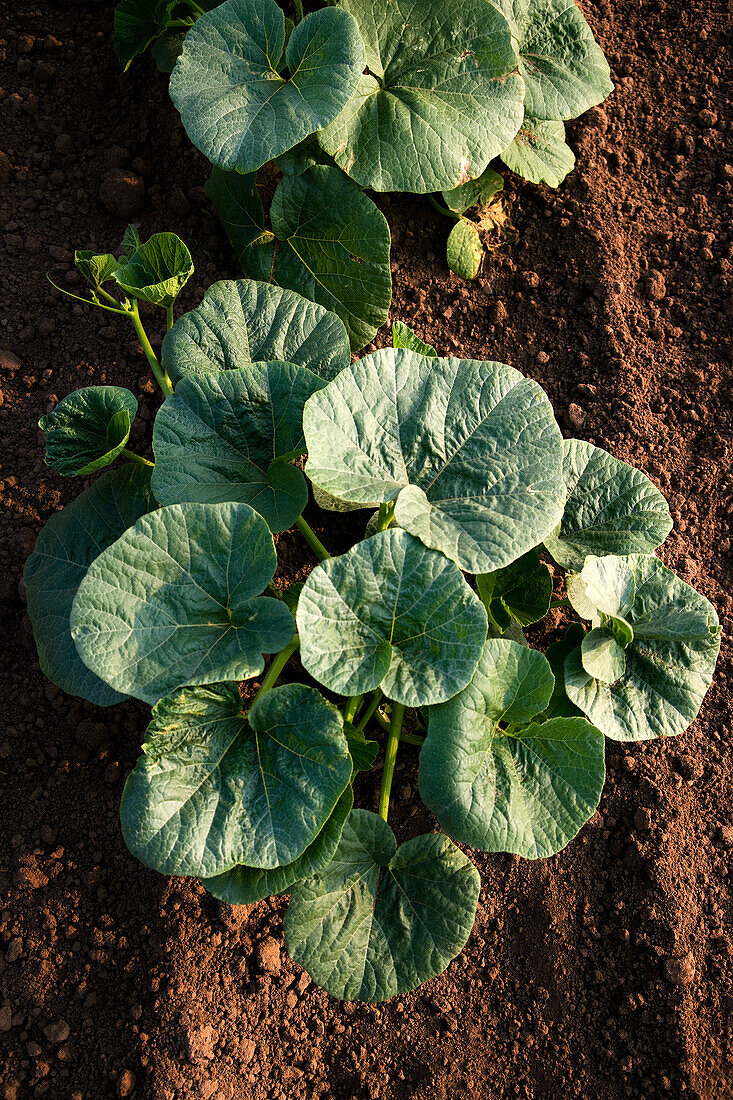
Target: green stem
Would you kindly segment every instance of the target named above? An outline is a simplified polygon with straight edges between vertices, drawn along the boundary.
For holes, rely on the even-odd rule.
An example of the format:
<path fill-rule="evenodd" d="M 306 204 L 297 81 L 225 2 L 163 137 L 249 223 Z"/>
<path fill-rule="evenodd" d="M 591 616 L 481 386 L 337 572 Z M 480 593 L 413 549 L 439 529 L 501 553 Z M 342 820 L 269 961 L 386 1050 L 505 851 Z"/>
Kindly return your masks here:
<path fill-rule="evenodd" d="M 400 737 L 401 742 L 419 747 L 423 746 L 425 738 L 418 735 L 402 730 Z M 391 728 L 390 724 L 377 709 L 373 716 L 375 720 L 386 732 L 390 732 Z"/>
<path fill-rule="evenodd" d="M 572 606 L 569 599 L 559 599 L 561 600 L 552 601 L 549 606 L 549 609 L 553 609 L 563 607 L 568 607 Z"/>
<path fill-rule="evenodd" d="M 357 731 L 362 732 L 374 714 L 383 697 L 381 689 L 377 688 L 372 694 L 366 709 L 361 717 L 357 726 Z"/>
<path fill-rule="evenodd" d="M 377 531 L 383 531 L 387 529 L 393 520 L 395 515 L 395 501 L 380 504 L 377 526 Z"/>
<path fill-rule="evenodd" d="M 167 317 L 167 331 L 170 331 L 173 325 L 174 321 L 173 305 L 172 304 L 167 307 L 166 313 Z"/>
<path fill-rule="evenodd" d="M 196 3 L 195 0 L 184 0 L 184 2 L 194 13 L 198 17 L 205 14 L 205 10 Z"/>
<path fill-rule="evenodd" d="M 436 200 L 433 195 L 429 194 L 427 197 L 431 204 L 441 215 L 449 218 L 455 221 L 461 221 L 461 215 L 455 212 L 450 210 L 445 206 Z"/>
<path fill-rule="evenodd" d="M 296 521 L 296 525 L 308 544 L 320 561 L 324 561 L 330 558 L 331 556 L 307 523 L 301 515 Z"/>
<path fill-rule="evenodd" d="M 304 12 L 302 0 L 293 0 L 293 4 L 295 17 L 294 21 L 296 25 L 302 20 L 304 16 Z"/>
<path fill-rule="evenodd" d="M 195 19 L 193 18 L 180 18 L 169 22 L 166 26 L 166 30 L 175 29 L 188 29 L 194 25 Z"/>
<path fill-rule="evenodd" d="M 129 460 L 149 467 L 153 467 L 154 463 L 135 453 L 123 447 L 121 454 Z"/>
<path fill-rule="evenodd" d="M 394 701 L 392 708 L 390 732 L 386 749 L 379 800 L 378 814 L 387 822 L 388 817 L 390 796 L 404 713 L 404 705 Z"/>
<path fill-rule="evenodd" d="M 299 649 L 300 641 L 298 634 L 296 633 L 290 643 L 274 656 L 265 676 L 258 691 L 255 696 L 255 701 L 263 695 L 274 686 L 288 661 L 293 654 Z"/>
<path fill-rule="evenodd" d="M 61 293 L 68 297 L 81 302 L 86 305 L 90 305 L 107 311 L 125 315 L 129 312 L 120 306 L 112 307 L 104 305 L 103 303 L 86 298 L 73 293 L 59 286 L 46 273 L 46 277 L 51 285 Z M 117 301 L 108 295 L 111 301 Z"/>
<path fill-rule="evenodd" d="M 349 697 L 344 712 L 344 717 L 347 722 L 352 723 L 363 699 L 363 695 L 356 695 Z"/>
<path fill-rule="evenodd" d="M 165 396 L 173 395 L 173 387 L 169 377 L 159 362 L 145 331 L 141 320 L 137 301 L 134 301 L 128 314 L 132 322 L 154 376 Z"/>

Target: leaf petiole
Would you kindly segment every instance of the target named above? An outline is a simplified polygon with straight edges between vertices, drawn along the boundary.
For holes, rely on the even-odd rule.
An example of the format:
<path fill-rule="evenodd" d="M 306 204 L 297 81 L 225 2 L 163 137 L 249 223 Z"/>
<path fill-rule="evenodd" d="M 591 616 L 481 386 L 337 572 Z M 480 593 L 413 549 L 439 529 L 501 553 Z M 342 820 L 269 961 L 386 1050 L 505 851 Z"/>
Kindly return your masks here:
<path fill-rule="evenodd" d="M 296 525 L 308 544 L 320 561 L 324 561 L 332 557 L 301 515 L 296 521 Z"/>
<path fill-rule="evenodd" d="M 137 301 L 134 300 L 130 309 L 126 310 L 132 322 L 154 376 L 165 396 L 171 396 L 173 392 L 173 386 L 167 373 L 160 363 L 147 336 L 141 320 Z"/>
<path fill-rule="evenodd" d="M 572 606 L 569 599 L 560 599 L 555 601 L 551 601 L 549 605 L 550 610 L 563 607 L 568 607 Z"/>
<path fill-rule="evenodd" d="M 344 712 L 344 717 L 347 722 L 353 723 L 355 716 L 359 709 L 363 700 L 363 695 L 356 695 L 349 697 Z"/>
<path fill-rule="evenodd" d="M 382 699 L 383 695 L 381 689 L 377 688 L 372 694 L 368 704 L 356 727 L 357 731 L 362 732 L 374 714 Z"/>
<path fill-rule="evenodd" d="M 304 16 L 304 12 L 302 0 L 293 0 L 294 16 L 295 16 L 294 21 L 296 25 L 301 22 Z"/>
<path fill-rule="evenodd" d="M 380 504 L 377 526 L 377 531 L 380 532 L 386 530 L 394 519 L 395 515 L 395 501 Z"/>
<path fill-rule="evenodd" d="M 403 704 L 393 702 L 390 726 L 390 732 L 387 744 L 379 800 L 378 813 L 387 822 L 391 789 L 405 708 Z"/>
<path fill-rule="evenodd" d="M 150 467 L 154 467 L 154 463 L 139 455 L 123 447 L 121 454 L 130 461 Z"/>
<path fill-rule="evenodd" d="M 255 701 L 263 695 L 274 686 L 288 661 L 293 654 L 299 649 L 300 645 L 299 635 L 296 633 L 290 643 L 274 656 L 260 687 L 255 696 Z"/>
<path fill-rule="evenodd" d="M 438 212 L 443 216 L 455 221 L 460 221 L 462 216 L 462 215 L 450 210 L 445 206 L 436 200 L 433 195 L 428 194 L 428 200 L 435 209 Z"/>
<path fill-rule="evenodd" d="M 108 306 L 93 298 L 86 298 L 75 294 L 61 287 L 53 281 L 47 272 L 46 277 L 51 285 L 62 294 L 68 297 L 81 302 L 86 305 L 90 305 L 97 308 L 123 315 L 129 312 L 119 304 L 114 307 Z M 106 295 L 111 301 L 115 302 L 116 300 L 110 296 Z"/>

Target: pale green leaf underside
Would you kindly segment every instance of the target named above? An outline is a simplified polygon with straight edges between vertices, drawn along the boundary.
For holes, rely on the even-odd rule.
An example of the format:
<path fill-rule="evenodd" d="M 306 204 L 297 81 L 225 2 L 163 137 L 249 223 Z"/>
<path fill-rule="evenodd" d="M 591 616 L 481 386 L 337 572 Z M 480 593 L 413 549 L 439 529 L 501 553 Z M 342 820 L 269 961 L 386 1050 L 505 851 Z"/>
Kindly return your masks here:
<path fill-rule="evenodd" d="M 295 630 L 292 616 L 282 601 L 259 595 L 271 580 L 277 563 L 272 537 L 264 519 L 245 504 L 188 504 L 170 505 L 142 519 L 97 558 L 80 585 L 71 614 L 72 635 L 84 663 L 115 689 L 153 704 L 180 686 L 246 679 L 262 672 L 265 654 L 276 652 L 288 644 Z"/>
<path fill-rule="evenodd" d="M 310 14 L 295 28 L 285 46 L 285 18 L 275 0 L 228 0 L 198 20 L 184 41 L 183 52 L 171 76 L 170 93 L 190 140 L 218 167 L 250 173 L 331 122 L 345 106 L 356 89 L 365 60 L 364 47 L 353 19 L 344 9 L 326 8 Z M 288 78 L 278 75 L 287 69 Z"/>
<path fill-rule="evenodd" d="M 208 289 L 199 306 L 177 320 L 164 339 L 162 349 L 163 361 L 174 384 L 190 373 L 199 375 L 241 368 L 252 362 L 269 361 L 285 361 L 307 368 L 320 377 L 330 381 L 350 360 L 348 338 L 342 321 L 334 313 L 290 290 L 251 280 L 220 281 Z"/>
<path fill-rule="evenodd" d="M 140 244 L 129 259 L 123 259 L 112 274 L 113 278 L 128 296 L 165 308 L 172 305 L 192 274 L 194 267 L 190 252 L 184 242 L 175 233 L 156 233 L 146 242 Z"/>
<path fill-rule="evenodd" d="M 446 248 L 446 256 L 448 267 L 460 277 L 469 280 L 475 278 L 478 273 L 483 255 L 483 245 L 477 227 L 471 222 L 462 217 L 453 227 L 448 237 Z"/>
<path fill-rule="evenodd" d="M 296 683 L 274 688 L 252 704 L 246 719 L 241 713 L 242 704 L 236 684 L 224 683 L 183 689 L 160 701 L 154 710 L 143 754 L 127 781 L 121 805 L 122 832 L 129 849 L 142 862 L 165 874 L 209 877 L 221 874 L 240 863 L 269 868 L 287 865 L 300 858 L 324 828 L 351 777 L 351 765 L 340 713 L 314 689 Z"/>
<path fill-rule="evenodd" d="M 369 537 L 341 556 L 321 563 L 310 575 L 301 592 L 297 613 L 303 667 L 319 682 L 342 695 L 360 694 L 380 687 L 388 697 L 409 706 L 419 706 L 448 699 L 469 681 L 480 655 L 486 632 L 486 611 L 453 562 L 426 547 L 404 531 L 393 529 Z"/>
<path fill-rule="evenodd" d="M 122 451 L 129 439 L 130 429 L 138 408 L 138 402 L 132 393 L 125 388 L 112 386 L 85 387 L 73 392 L 61 400 L 52 411 L 39 419 L 39 427 L 47 434 L 45 462 L 63 476 L 76 476 L 87 475 L 112 463 Z"/>
<path fill-rule="evenodd" d="M 379 191 L 404 191 L 420 193 L 448 190 L 480 175 L 492 159 L 508 145 L 522 122 L 524 83 L 516 71 L 517 61 L 507 20 L 485 0 L 465 0 L 459 5 L 434 4 L 433 0 L 398 0 L 376 7 L 368 0 L 342 0 L 343 7 L 354 15 L 366 46 L 368 72 L 362 76 L 357 90 L 338 118 L 317 136 L 320 143 L 342 169 L 363 186 Z"/>
<path fill-rule="evenodd" d="M 250 364 L 239 369 L 184 378 L 159 409 L 153 429 L 153 448 L 156 460 L 152 486 L 159 503 L 243 501 L 260 513 L 273 532 L 287 530 L 301 514 L 307 502 L 307 487 L 302 472 L 285 461 L 272 462 L 303 450 L 302 411 L 307 398 L 326 383 L 306 368 L 287 363 L 269 362 Z"/>
<path fill-rule="evenodd" d="M 642 472 L 587 442 L 572 439 L 564 441 L 563 475 L 566 482 L 568 497 L 559 532 L 543 541 L 556 562 L 567 569 L 579 571 L 588 555 L 651 553 L 663 542 L 672 527 L 668 505 L 660 492 Z"/>
<path fill-rule="evenodd" d="M 632 741 L 679 734 L 688 728 L 697 715 L 712 678 L 720 646 L 720 628 L 715 610 L 708 600 L 678 578 L 654 556 L 635 554 L 619 559 L 632 572 L 635 582 L 634 602 L 626 617 L 635 635 L 625 650 L 625 673 L 615 683 L 608 684 L 589 676 L 582 666 L 579 648 L 569 655 L 565 663 L 566 689 L 570 700 L 607 736 L 615 740 Z M 606 596 L 610 604 L 623 602 L 623 594 L 610 589 Z M 598 559 L 591 558 L 586 564 L 582 576 L 591 568 Z"/>
<path fill-rule="evenodd" d="M 603 735 L 583 718 L 559 718 L 539 724 L 530 720 L 549 704 L 554 678 L 543 654 L 503 639 L 488 639 L 474 677 L 466 689 L 441 706 L 430 708 L 428 735 L 420 756 L 419 784 L 421 796 L 443 827 L 454 839 L 486 851 L 507 851 L 529 858 L 547 857 L 564 848 L 593 813 L 599 800 L 605 776 Z M 504 730 L 499 721 L 520 727 Z"/>
<path fill-rule="evenodd" d="M 67 693 L 80 696 L 99 706 L 110 706 L 126 697 L 98 678 L 81 660 L 71 635 L 70 616 L 73 599 L 88 568 L 98 555 L 155 504 L 150 488 L 150 469 L 130 463 L 117 470 L 107 472 L 61 511 L 53 515 L 39 534 L 34 551 L 25 567 L 24 577 L 27 593 L 28 608 L 42 670 L 49 679 Z"/>
<path fill-rule="evenodd" d="M 397 848 L 392 830 L 382 819 L 365 810 L 353 810 L 346 824 L 334 858 L 317 876 L 294 885 L 286 920 L 285 937 L 289 954 L 332 996 L 347 1000 L 377 1002 L 408 991 L 442 972 L 465 945 L 474 922 L 480 886 L 478 871 L 446 836 L 422 835 Z"/>
<path fill-rule="evenodd" d="M 501 159 L 507 167 L 529 182 L 537 184 L 544 183 L 553 188 L 558 187 L 575 166 L 575 155 L 565 141 L 565 127 L 561 121 L 539 120 L 525 115 L 522 126 L 510 145 L 501 153 Z"/>
<path fill-rule="evenodd" d="M 272 869 L 265 869 L 238 865 L 216 877 L 204 879 L 202 884 L 214 897 L 231 905 L 252 904 L 260 900 L 286 892 L 293 883 L 316 874 L 330 862 L 337 848 L 344 826 L 353 806 L 353 789 L 349 784 L 340 797 L 334 810 L 323 827 L 301 856 L 289 863 Z"/>
<path fill-rule="evenodd" d="M 309 457 L 306 471 L 313 482 L 336 498 L 366 506 L 396 500 L 396 522 L 430 547 L 440 550 L 470 573 L 491 572 L 512 562 L 547 537 L 561 519 L 565 496 L 562 474 L 562 438 L 550 404 L 541 387 L 510 367 L 497 363 L 422 356 L 406 349 L 383 349 L 351 365 L 305 404 L 304 426 Z"/>

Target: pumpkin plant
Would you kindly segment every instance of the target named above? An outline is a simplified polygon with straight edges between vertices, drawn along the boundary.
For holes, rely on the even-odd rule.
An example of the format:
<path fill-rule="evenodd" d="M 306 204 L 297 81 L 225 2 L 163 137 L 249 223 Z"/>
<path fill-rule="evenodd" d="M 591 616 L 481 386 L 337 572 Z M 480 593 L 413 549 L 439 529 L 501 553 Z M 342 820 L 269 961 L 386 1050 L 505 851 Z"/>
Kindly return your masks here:
<path fill-rule="evenodd" d="M 347 328 L 335 313 L 269 282 L 225 281 L 212 286 L 198 307 L 171 325 L 159 361 L 168 383 L 152 431 L 153 464 L 128 449 L 135 397 L 118 387 L 89 387 L 65 398 L 43 421 L 49 463 L 64 476 L 84 476 L 116 462 L 43 528 L 25 570 L 29 610 L 43 670 L 61 688 L 105 707 L 131 696 L 153 706 L 141 756 L 126 783 L 121 805 L 122 833 L 131 853 L 162 874 L 197 876 L 214 896 L 234 905 L 289 892 L 285 937 L 289 953 L 333 996 L 375 1002 L 409 990 L 444 970 L 469 939 L 479 896 L 479 873 L 462 847 L 542 859 L 562 850 L 594 813 L 605 781 L 604 738 L 634 741 L 679 734 L 694 720 L 713 675 L 721 636 L 713 605 L 668 570 L 654 554 L 672 526 L 665 499 L 643 474 L 587 442 L 563 439 L 548 399 L 538 384 L 505 364 L 438 356 L 403 324 L 395 324 L 393 344 L 352 363 Z M 398 752 L 415 753 L 419 790 L 439 829 L 399 844 L 388 822 Z M 322 510 L 321 527 L 351 509 L 365 536 L 334 557 L 302 515 L 311 493 Z M 302 585 L 275 579 L 281 533 L 295 525 L 317 561 Z M 545 654 L 529 647 L 525 632 L 554 606 L 580 617 Z M 357 808 L 358 774 L 381 768 L 379 797 Z M 121 288 L 137 287 L 129 271 L 115 279 Z M 563 577 L 568 598 L 551 599 Z"/>

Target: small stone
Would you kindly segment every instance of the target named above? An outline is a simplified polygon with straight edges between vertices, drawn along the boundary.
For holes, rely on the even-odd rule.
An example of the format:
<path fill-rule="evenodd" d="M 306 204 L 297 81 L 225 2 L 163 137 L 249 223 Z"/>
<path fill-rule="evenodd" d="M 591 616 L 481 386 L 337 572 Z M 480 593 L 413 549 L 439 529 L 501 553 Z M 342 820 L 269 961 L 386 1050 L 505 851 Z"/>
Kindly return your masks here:
<path fill-rule="evenodd" d="M 647 297 L 654 301 L 659 301 L 663 300 L 667 293 L 665 280 L 659 272 L 654 272 L 648 278 L 646 284 L 646 289 Z"/>
<path fill-rule="evenodd" d="M 718 119 L 716 114 L 712 111 L 708 109 L 702 109 L 697 116 L 698 123 L 701 128 L 706 129 L 712 128 L 716 126 Z"/>
<path fill-rule="evenodd" d="M 690 952 L 679 958 L 666 959 L 664 966 L 666 977 L 674 984 L 683 986 L 691 984 L 694 980 L 696 975 L 696 970 L 694 958 Z"/>
<path fill-rule="evenodd" d="M 74 146 L 73 141 L 70 135 L 63 133 L 55 139 L 55 149 L 62 155 L 71 155 L 74 151 Z"/>
<path fill-rule="evenodd" d="M 723 846 L 727 848 L 733 848 L 733 826 L 725 825 L 720 827 L 720 840 Z"/>
<path fill-rule="evenodd" d="M 10 374 L 15 374 L 22 366 L 21 361 L 16 355 L 9 351 L 4 349 L 0 349 L 0 372 Z"/>
<path fill-rule="evenodd" d="M 9 942 L 5 957 L 8 963 L 12 963 L 22 956 L 23 950 L 23 945 L 22 938 L 17 937 L 11 939 Z"/>
<path fill-rule="evenodd" d="M 110 213 L 121 218 L 126 219 L 138 213 L 143 208 L 145 201 L 145 186 L 143 180 L 132 171 L 120 168 L 115 168 L 108 171 L 102 181 L 99 192 L 99 197 L 102 203 Z"/>
<path fill-rule="evenodd" d="M 268 937 L 259 943 L 257 951 L 257 960 L 261 970 L 270 974 L 279 974 L 281 967 L 281 958 L 279 945 L 274 938 Z"/>
<path fill-rule="evenodd" d="M 576 403 L 571 403 L 568 409 L 568 420 L 571 426 L 578 428 L 582 427 L 585 421 L 585 414 L 582 408 Z"/>
<path fill-rule="evenodd" d="M 49 1042 L 55 1044 L 60 1044 L 66 1041 L 70 1034 L 70 1026 L 65 1020 L 61 1019 L 48 1025 L 44 1029 L 44 1035 Z"/>
<path fill-rule="evenodd" d="M 131 1096 L 135 1088 L 136 1082 L 136 1076 L 130 1069 L 124 1069 L 117 1080 L 117 1096 L 123 1098 Z"/>
<path fill-rule="evenodd" d="M 652 827 L 653 819 L 653 814 L 648 808 L 638 808 L 634 817 L 634 826 L 638 832 L 647 832 Z"/>
<path fill-rule="evenodd" d="M 188 1058 L 193 1062 L 201 1062 L 210 1061 L 214 1056 L 214 1047 L 218 1037 L 211 1025 L 205 1025 L 188 1033 L 187 1040 Z"/>

